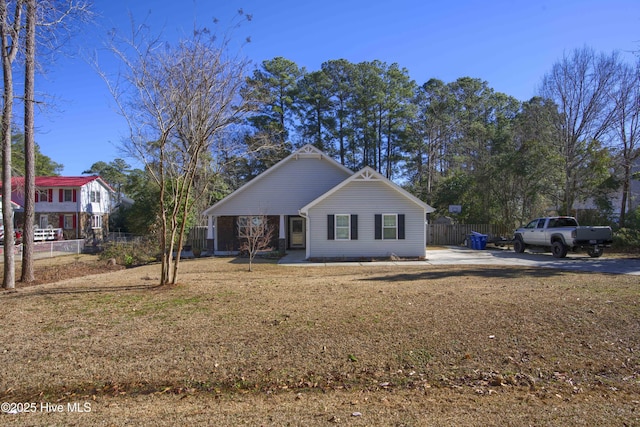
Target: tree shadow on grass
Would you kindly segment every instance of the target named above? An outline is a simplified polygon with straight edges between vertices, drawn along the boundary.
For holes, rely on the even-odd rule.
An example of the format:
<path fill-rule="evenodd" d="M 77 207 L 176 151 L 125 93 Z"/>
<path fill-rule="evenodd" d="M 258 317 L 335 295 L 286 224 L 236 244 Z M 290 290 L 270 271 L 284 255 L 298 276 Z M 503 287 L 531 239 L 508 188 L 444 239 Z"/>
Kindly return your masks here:
<path fill-rule="evenodd" d="M 407 273 L 390 274 L 371 277 L 362 280 L 367 281 L 374 281 L 395 282 L 406 281 L 429 280 L 457 277 L 505 278 L 512 279 L 531 277 L 545 278 L 561 276 L 568 272 L 555 269 L 547 268 L 537 268 L 481 267 L 479 268 L 448 268 Z"/>
<path fill-rule="evenodd" d="M 0 293 L 0 297 L 17 298 L 24 298 L 32 296 L 76 294 L 103 293 L 129 291 L 152 290 L 158 290 L 173 287 L 169 285 L 149 284 L 141 284 L 139 285 L 109 286 L 85 287 L 64 287 L 32 290 L 34 287 L 22 288 L 17 290 Z M 23 289 L 29 289 L 29 291 L 24 292 L 20 291 Z"/>

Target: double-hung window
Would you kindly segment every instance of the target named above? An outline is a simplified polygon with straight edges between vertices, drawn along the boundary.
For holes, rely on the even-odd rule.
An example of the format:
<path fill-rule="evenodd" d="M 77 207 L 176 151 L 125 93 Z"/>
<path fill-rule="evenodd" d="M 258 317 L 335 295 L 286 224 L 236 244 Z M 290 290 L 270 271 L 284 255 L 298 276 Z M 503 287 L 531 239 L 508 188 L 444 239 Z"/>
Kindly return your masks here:
<path fill-rule="evenodd" d="M 91 225 L 93 229 L 98 229 L 102 228 L 102 216 L 100 215 L 92 215 L 91 220 Z"/>
<path fill-rule="evenodd" d="M 335 214 L 335 240 L 350 240 L 350 215 L 346 214 Z"/>
<path fill-rule="evenodd" d="M 100 203 L 101 199 L 100 195 L 100 191 L 91 191 L 90 194 L 90 202 L 95 203 Z"/>
<path fill-rule="evenodd" d="M 40 190 L 36 190 L 35 198 L 35 202 L 52 202 L 52 189 L 38 189 Z"/>
<path fill-rule="evenodd" d="M 69 229 L 74 229 L 75 227 L 75 216 L 72 214 L 65 214 L 63 218 L 63 228 L 68 230 Z"/>
<path fill-rule="evenodd" d="M 327 216 L 327 236 L 328 240 L 339 240 L 343 241 L 356 240 L 358 239 L 358 215 L 352 214 L 331 214 Z"/>
<path fill-rule="evenodd" d="M 394 240 L 398 238 L 397 227 L 397 214 L 382 214 L 382 224 L 383 232 L 382 234 L 383 240 Z"/>
<path fill-rule="evenodd" d="M 405 239 L 405 214 L 375 214 L 375 240 L 401 240 Z"/>

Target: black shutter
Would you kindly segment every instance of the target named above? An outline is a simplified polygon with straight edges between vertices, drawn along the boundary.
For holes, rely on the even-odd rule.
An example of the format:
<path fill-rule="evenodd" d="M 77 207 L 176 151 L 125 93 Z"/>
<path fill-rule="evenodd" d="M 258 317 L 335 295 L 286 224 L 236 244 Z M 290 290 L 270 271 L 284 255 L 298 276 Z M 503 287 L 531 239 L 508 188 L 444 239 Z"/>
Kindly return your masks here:
<path fill-rule="evenodd" d="M 358 238 L 358 225 L 357 218 L 358 220 L 358 215 L 352 214 L 351 217 L 350 221 L 351 233 L 351 240 L 357 240 Z"/>
<path fill-rule="evenodd" d="M 377 240 L 381 240 L 382 238 L 382 215 L 380 214 L 375 214 L 375 239 Z"/>
<path fill-rule="evenodd" d="M 335 234 L 334 236 L 335 231 L 334 222 L 334 215 L 327 215 L 327 229 L 328 227 L 327 234 L 327 239 L 330 240 L 334 240 L 335 238 Z"/>
<path fill-rule="evenodd" d="M 399 214 L 397 215 L 398 223 L 398 239 L 405 239 L 405 215 L 403 214 Z"/>

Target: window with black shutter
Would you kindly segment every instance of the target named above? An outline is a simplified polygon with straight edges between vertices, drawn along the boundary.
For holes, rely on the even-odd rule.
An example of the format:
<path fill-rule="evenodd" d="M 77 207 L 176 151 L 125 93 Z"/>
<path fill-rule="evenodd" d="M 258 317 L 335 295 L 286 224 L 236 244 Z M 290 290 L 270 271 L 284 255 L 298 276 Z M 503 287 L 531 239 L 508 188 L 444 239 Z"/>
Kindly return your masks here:
<path fill-rule="evenodd" d="M 375 214 L 374 227 L 375 225 L 374 238 L 377 240 L 400 240 L 405 239 L 405 214 Z"/>
<path fill-rule="evenodd" d="M 331 214 L 327 216 L 327 240 L 358 240 L 358 216 L 354 214 Z"/>

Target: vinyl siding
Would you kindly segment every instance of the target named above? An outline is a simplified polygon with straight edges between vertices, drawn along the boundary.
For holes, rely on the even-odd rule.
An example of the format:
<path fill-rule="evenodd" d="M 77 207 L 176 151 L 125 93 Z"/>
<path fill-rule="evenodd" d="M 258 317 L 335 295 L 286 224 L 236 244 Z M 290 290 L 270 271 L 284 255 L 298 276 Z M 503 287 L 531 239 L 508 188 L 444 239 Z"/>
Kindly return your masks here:
<path fill-rule="evenodd" d="M 111 210 L 111 192 L 106 188 L 96 179 L 87 183 L 80 188 L 64 187 L 55 187 L 46 189 L 51 197 L 47 202 L 41 202 L 39 201 L 35 203 L 35 213 L 68 213 L 87 212 L 95 214 L 108 214 Z M 62 197 L 65 190 L 71 190 L 76 192 L 76 201 L 65 202 Z M 100 203 L 91 203 L 90 194 L 92 190 L 100 193 Z"/>
<path fill-rule="evenodd" d="M 310 208 L 308 225 L 309 229 L 308 255 L 312 258 L 328 258 L 387 257 L 393 254 L 403 257 L 425 257 L 425 210 L 387 185 L 379 181 L 353 181 L 325 199 Z M 349 241 L 329 240 L 327 234 L 327 215 L 334 214 L 358 214 L 358 239 Z M 375 240 L 375 214 L 405 214 L 405 240 Z"/>
<path fill-rule="evenodd" d="M 238 190 L 212 207 L 208 212 L 209 215 L 219 216 L 234 215 L 298 215 L 298 210 L 350 176 L 348 172 L 337 167 L 332 161 L 325 158 L 300 156 L 300 158 L 293 157 L 273 171 L 254 178 L 254 183 Z"/>

